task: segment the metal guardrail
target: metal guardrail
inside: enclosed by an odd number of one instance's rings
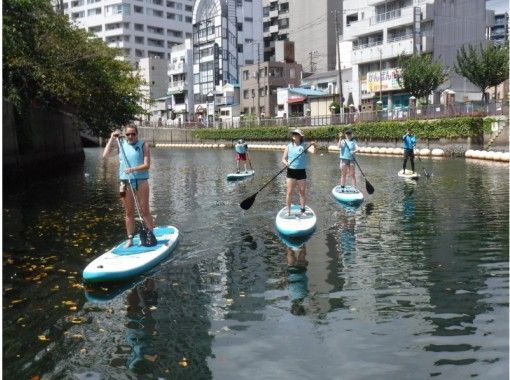
[[[214,122],[194,121],[182,122],[178,120],[171,120],[155,122],[137,122],[137,126],[156,128],[172,128],[185,129],[208,128],[223,128],[227,129],[234,128],[273,127],[283,126],[290,127],[307,127],[350,124],[362,122],[419,119],[431,119],[466,116],[500,116],[509,114],[509,106],[507,101],[498,101],[487,104],[477,103],[457,103],[450,105],[436,105],[420,106],[415,108],[405,107],[398,107],[376,111],[352,112],[346,112],[342,114],[334,114],[314,116],[305,116],[282,118],[253,118],[242,120],[218,120]]]

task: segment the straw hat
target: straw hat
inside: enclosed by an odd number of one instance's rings
[[[292,134],[297,134],[301,136],[302,137],[304,137],[304,133],[298,128],[294,129],[294,131],[293,129]]]

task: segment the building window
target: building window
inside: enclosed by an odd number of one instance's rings
[[[238,44],[237,47],[237,51],[240,53],[244,52],[243,51],[243,46],[242,44]]]
[[[144,31],[144,25],[142,24],[135,23],[134,26],[135,31]]]
[[[243,73],[243,80],[248,80],[249,78],[249,70],[244,70]]]
[[[239,31],[243,31],[243,24],[241,23],[237,23],[237,30]]]
[[[243,93],[243,99],[249,99],[249,94],[250,90],[244,90]]]

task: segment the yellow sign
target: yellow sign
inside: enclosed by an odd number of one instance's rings
[[[376,93],[380,91],[382,86],[382,91],[389,91],[402,90],[402,87],[398,83],[397,78],[400,76],[401,70],[400,68],[395,68],[393,69],[385,70],[381,71],[369,72],[367,74],[367,89],[369,93]]]

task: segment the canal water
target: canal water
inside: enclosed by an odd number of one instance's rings
[[[283,175],[261,192],[250,210],[241,210],[238,203],[257,190],[280,169],[281,152],[251,152],[255,178],[236,184],[227,183],[225,175],[234,169],[233,153],[226,150],[153,149],[151,206],[159,224],[173,224],[181,230],[182,238],[172,257],[146,275],[122,286],[83,287],[81,272],[85,265],[124,237],[123,217],[118,195],[116,159],[102,162],[100,149],[87,149],[84,166],[64,177],[49,178],[3,192],[3,376],[8,379],[420,379],[508,378],[508,334],[509,166],[452,159],[417,161],[417,168],[433,175],[415,182],[397,178],[401,158],[358,156],[360,165],[375,190],[358,209],[348,209],[334,202],[329,193],[337,180],[337,155],[318,152],[309,159],[308,203],[318,214],[318,229],[303,246],[288,247],[274,232],[275,213],[284,205],[285,184]],[[365,189],[365,182],[358,172],[359,187]]]

